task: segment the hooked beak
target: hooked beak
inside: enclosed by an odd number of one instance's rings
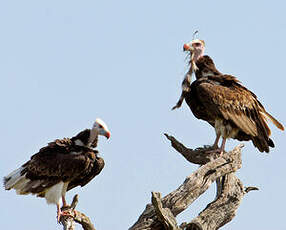
[[[187,44],[184,44],[183,49],[183,51],[188,51],[193,52],[194,48],[189,44],[185,43]]]
[[[108,139],[109,139],[111,134],[110,133],[108,130],[107,132],[105,132],[104,136]]]

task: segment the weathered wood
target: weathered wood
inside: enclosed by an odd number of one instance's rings
[[[206,164],[202,166],[197,170],[189,176],[187,177],[185,181],[180,187],[163,198],[163,204],[170,208],[173,214],[176,216],[183,211],[195,200],[208,189],[213,182],[218,178],[235,171],[241,167],[241,150],[242,146],[240,145],[237,147],[228,154],[225,154],[221,157]]]
[[[219,154],[212,151],[210,151],[214,149],[212,148],[214,147],[208,146],[202,148],[198,148],[194,150],[186,147],[181,143],[174,138],[173,136],[169,136],[169,135],[165,133],[164,135],[166,136],[169,141],[170,139],[172,147],[178,152],[188,161],[192,163],[202,165],[207,163],[219,157]]]
[[[205,152],[210,150],[210,148],[202,148],[195,150],[188,149],[174,138],[165,134],[167,138],[171,141],[173,147],[185,157],[190,162],[198,164],[206,163],[188,177],[181,186],[167,195],[161,200],[163,208],[169,208],[174,217],[175,217],[187,208],[195,200],[209,188],[210,186],[216,179],[238,170],[241,166],[241,149],[244,145],[238,145],[235,149],[228,153],[224,153],[220,158],[214,155],[210,156]],[[153,205],[148,204],[143,212],[137,221],[129,230],[153,230],[166,229],[160,220]]]
[[[211,230],[218,229],[222,226],[229,222],[235,217],[235,213],[240,204],[241,201],[245,193],[243,186],[240,180],[236,177],[234,173],[230,173],[224,177],[221,193],[217,199],[209,204],[207,206],[196,218],[192,220],[190,224],[187,225],[186,230]]]
[[[255,187],[249,187],[244,189],[242,182],[236,177],[234,173],[231,173],[223,177],[222,185],[222,189],[221,193],[217,199],[209,204],[207,206],[201,213],[188,224],[185,226],[185,230],[213,230],[218,229],[233,219],[240,204],[244,195],[250,191],[259,189]]]
[[[157,192],[152,192],[152,198],[151,200],[156,212],[157,216],[159,219],[159,220],[164,226],[166,230],[178,230],[180,229],[177,225],[176,219],[169,208],[163,208],[163,206],[161,200],[161,194]]]
[[[61,216],[60,221],[60,222],[63,226],[63,229],[66,230],[74,230],[75,228],[75,223],[77,223],[81,225],[84,230],[95,230],[95,228],[91,221],[90,220],[85,214],[75,210],[75,208],[78,202],[78,195],[75,195],[73,199],[72,204],[68,207],[61,208],[63,209],[61,210],[65,212],[65,215]]]

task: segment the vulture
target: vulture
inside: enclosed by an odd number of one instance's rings
[[[253,145],[261,152],[269,152],[269,147],[274,147],[274,143],[270,138],[271,131],[266,122],[270,121],[279,129],[284,130],[283,125],[267,112],[254,93],[249,90],[240,83],[237,78],[231,75],[222,73],[218,71],[212,59],[208,56],[204,55],[205,45],[204,40],[194,39],[189,43],[184,44],[183,48],[190,58],[190,68],[185,77],[182,83],[182,93],[179,100],[173,109],[179,108],[182,104],[183,100],[185,100],[195,117],[206,121],[215,128],[216,138],[213,146],[215,151],[222,154],[225,147],[226,139],[231,138],[241,141],[252,141]],[[191,77],[194,72],[196,80],[191,83]],[[219,148],[218,144],[220,137],[222,137],[222,142]]]
[[[93,149],[97,146],[98,135],[106,136],[107,140],[110,136],[110,132],[106,124],[101,119],[97,118],[92,128],[82,131],[74,137],[70,138],[57,139],[46,146],[40,149],[38,153],[34,154],[28,161],[19,168],[15,170],[5,177],[4,178],[4,186],[6,190],[15,189],[17,194],[25,195],[30,194],[45,198],[48,204],[56,204],[57,210],[57,220],[60,220],[61,215],[65,215],[65,213],[61,211],[60,204],[61,199],[63,207],[67,207],[67,203],[65,197],[66,192],[77,186],[84,186],[91,181],[94,177],[100,173],[104,166],[104,160],[98,156],[98,151]]]

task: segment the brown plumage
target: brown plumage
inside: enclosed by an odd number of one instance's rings
[[[66,192],[77,186],[84,186],[100,173],[104,166],[104,160],[98,156],[98,152],[92,148],[97,147],[98,135],[102,135],[108,138],[110,137],[110,133],[107,127],[103,121],[97,118],[92,129],[87,129],[81,132],[77,135],[71,138],[58,139],[50,143],[46,146],[40,149],[38,153],[34,154],[29,161],[28,161],[19,168],[8,175],[4,179],[4,185],[6,190],[15,189],[17,193],[22,195],[27,194],[33,194],[39,197],[45,197],[47,203],[53,203],[57,205],[57,213],[58,221],[62,214],[60,207],[60,199],[62,199],[63,206],[67,205],[65,198]]]
[[[187,75],[195,72],[196,79],[191,85],[189,79],[186,85],[186,79],[191,77],[186,76],[183,83],[183,96],[174,108],[180,107],[180,102],[185,99],[195,117],[206,121],[214,127],[216,132],[217,137],[213,146],[217,147],[219,137],[222,136],[223,140],[222,145],[219,151],[222,152],[227,138],[232,138],[244,141],[251,140],[255,146],[262,152],[269,152],[269,147],[274,147],[274,143],[269,137],[271,132],[266,122],[268,120],[272,121],[279,129],[284,130],[283,124],[281,124],[265,110],[263,106],[258,100],[256,95],[240,84],[240,82],[233,76],[220,73],[216,68],[211,58],[203,55],[204,51],[204,42],[196,39],[189,44],[184,44],[184,49],[192,53],[192,58],[190,62],[190,70]]]
[[[59,140],[49,143],[47,147],[41,148],[39,152],[32,156],[30,160],[23,165],[23,169],[20,174],[25,176],[29,181],[23,189],[19,190],[19,194],[27,194],[31,193],[41,197],[45,196],[46,189],[61,182],[68,183],[67,191],[77,186],[83,186],[100,173],[104,166],[104,160],[98,156],[98,151],[82,146],[75,145],[71,139],[65,138],[66,139]]]

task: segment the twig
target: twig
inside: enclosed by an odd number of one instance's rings
[[[255,187],[246,187],[244,191],[246,192],[244,193],[247,193],[251,191],[259,190],[259,188]]]

